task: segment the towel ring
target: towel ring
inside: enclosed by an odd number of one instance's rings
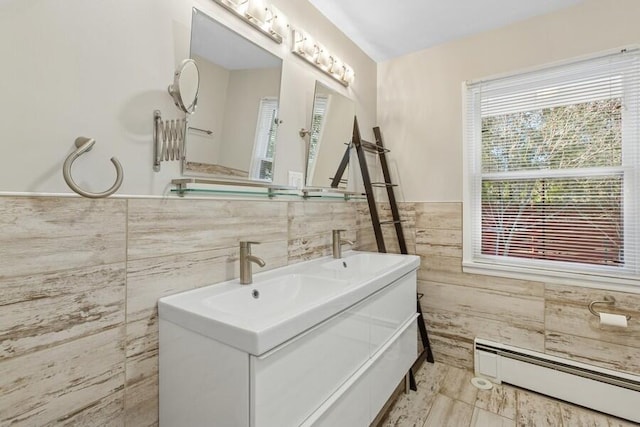
[[[116,192],[121,186],[123,178],[123,170],[119,161],[114,157],[110,158],[115,167],[117,176],[113,186],[107,190],[101,193],[94,193],[83,190],[77,185],[71,176],[71,168],[74,161],[81,155],[91,150],[96,141],[92,138],[82,137],[78,137],[75,141],[76,150],[68,156],[63,165],[63,176],[66,183],[73,191],[82,196],[89,198],[104,198],[109,196]]]
[[[605,296],[602,301],[592,301],[588,306],[589,311],[596,317],[600,317],[600,312],[597,312],[593,307],[597,304],[601,304],[614,305],[615,303],[615,299],[611,296]],[[629,320],[631,319],[631,316],[627,315],[626,314],[626,319]]]

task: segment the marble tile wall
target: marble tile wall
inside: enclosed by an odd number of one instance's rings
[[[346,228],[345,238],[352,240],[365,235],[371,222],[363,220],[361,203],[317,201],[299,202],[222,200],[124,199],[91,200],[74,198],[37,197],[0,197],[0,425],[152,426],[158,423],[158,325],[156,301],[162,296],[238,277],[238,241],[243,240],[261,241],[253,253],[264,258],[269,269],[326,255],[331,252],[331,229]]]
[[[0,425],[157,426],[158,392],[158,327],[156,301],[161,296],[238,277],[238,240],[249,239],[263,242],[253,250],[272,268],[330,254],[332,228],[345,228],[345,238],[357,241],[357,249],[375,250],[376,246],[366,202],[319,201],[297,202],[222,200],[126,199],[93,200],[49,197],[0,197]],[[640,323],[632,321],[626,330],[603,329],[586,309],[588,302],[607,293],[616,297],[618,307],[639,320],[640,295],[467,274],[461,270],[461,205],[457,203],[401,203],[400,208],[408,249],[420,255],[419,290],[425,294],[422,303],[436,360],[460,367],[472,368],[472,339],[477,336],[627,372],[640,373]],[[383,231],[389,252],[398,252],[393,226]],[[390,211],[381,203],[380,218],[390,218]]]
[[[373,251],[377,251],[377,245],[375,236],[367,203],[358,203],[358,221],[357,228],[358,232],[357,241],[361,250]],[[416,253],[415,238],[415,207],[413,203],[403,203],[398,205],[403,231],[408,252],[412,254]],[[400,253],[396,231],[394,225],[386,224],[381,227],[386,249],[390,253]],[[384,202],[377,203],[378,214],[381,221],[385,221],[392,220],[392,215],[389,204]]]
[[[547,285],[545,292],[545,340],[547,352],[562,357],[570,357],[583,362],[605,367],[610,369],[640,374],[640,295],[621,292],[613,292],[594,289],[555,285]],[[626,328],[601,326],[598,319],[585,309],[589,302],[602,299],[604,295],[614,296],[616,303],[616,312],[633,316]]]
[[[410,203],[407,212],[415,212],[415,240],[416,254],[422,258],[419,273],[419,290],[426,295],[421,301],[432,346],[437,360],[453,365],[470,369],[473,365],[472,345],[475,336],[617,370],[640,374],[640,294],[635,294],[511,279],[463,273],[461,265],[462,255],[462,205],[458,203]],[[599,326],[597,318],[587,310],[588,302],[610,294],[616,298],[616,307],[635,318],[626,329]]]
[[[356,242],[358,233],[358,216],[356,207],[362,203],[346,203],[340,202],[334,203],[314,202],[289,202],[288,207],[288,259],[290,263],[303,261],[332,254],[332,229],[343,229],[341,236],[345,239]],[[345,245],[342,250],[348,250],[350,245]]]
[[[125,316],[126,244],[126,200],[92,200],[48,198],[0,198],[0,379],[0,425],[84,425],[87,420],[100,418],[103,425],[122,425],[124,421],[123,403],[124,398],[126,322]]]

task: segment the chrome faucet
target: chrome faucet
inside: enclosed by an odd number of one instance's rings
[[[342,239],[340,235],[341,231],[347,231],[342,229],[332,230],[332,235],[333,243],[332,241],[333,253],[333,258],[338,259],[342,257],[342,253],[341,249],[343,244],[348,244],[353,246],[354,242],[346,239]]]
[[[253,280],[252,277],[252,267],[251,263],[257,263],[260,267],[264,267],[266,264],[264,260],[251,254],[251,244],[259,244],[259,242],[241,241],[240,244],[240,284],[251,284]]]

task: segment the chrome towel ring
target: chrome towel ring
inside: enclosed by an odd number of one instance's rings
[[[113,186],[107,190],[101,193],[94,193],[83,190],[77,185],[71,176],[71,168],[74,161],[81,155],[91,150],[96,141],[92,138],[78,137],[75,141],[76,150],[68,156],[63,165],[63,176],[66,183],[73,191],[82,196],[89,198],[104,198],[109,196],[116,192],[122,184],[123,176],[123,170],[119,161],[114,157],[110,158],[115,167],[117,176]]]

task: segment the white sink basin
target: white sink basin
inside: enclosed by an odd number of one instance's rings
[[[162,298],[158,302],[159,317],[254,355],[260,355],[355,304],[397,279],[416,269],[419,264],[419,256],[386,254],[350,251],[345,253],[343,259],[336,260],[326,257],[255,274],[251,285],[240,285],[237,279]]]
[[[218,312],[241,317],[247,319],[260,319],[265,320],[269,317],[279,317],[283,313],[302,309],[345,288],[350,282],[297,274],[290,274],[264,281],[257,282],[254,286],[244,286],[219,294],[204,299],[204,305]]]
[[[336,259],[322,264],[321,268],[337,273],[336,277],[344,276],[345,278],[358,277],[363,277],[377,274],[384,271],[390,271],[395,266],[403,262],[404,258],[401,256],[396,256],[388,254],[376,253],[360,253],[341,259]]]

